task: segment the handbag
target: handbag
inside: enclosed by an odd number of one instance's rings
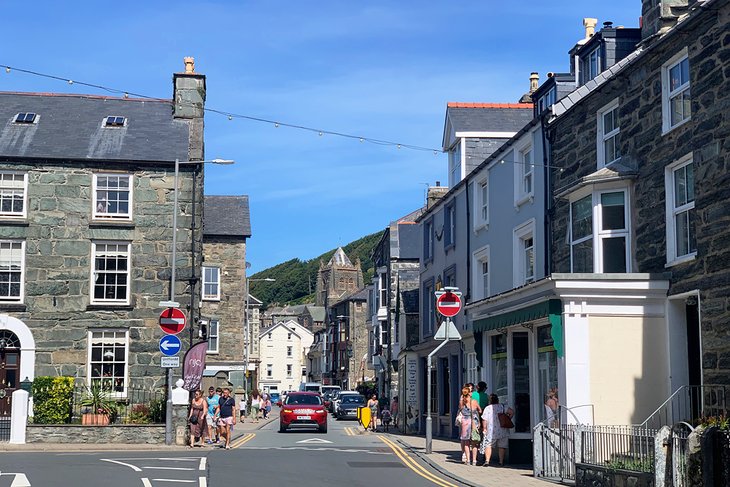
[[[456,426],[460,426],[463,418],[461,411],[459,411],[456,416],[454,424]]]
[[[190,417],[190,423],[193,424],[197,424],[198,422],[198,416],[197,414]]]
[[[498,413],[498,417],[499,423],[502,428],[509,429],[514,428],[514,425],[509,415],[507,415],[504,411],[504,405],[503,408],[503,412]]]

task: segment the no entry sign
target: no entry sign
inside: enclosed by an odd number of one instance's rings
[[[177,308],[168,308],[160,314],[159,323],[161,330],[167,334],[175,335],[181,332],[185,328],[186,322],[186,317],[183,311]]]
[[[436,304],[438,312],[445,317],[452,317],[459,313],[462,307],[462,302],[460,297],[458,294],[451,292],[445,292],[438,297]]]

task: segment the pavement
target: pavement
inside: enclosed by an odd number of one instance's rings
[[[467,486],[480,487],[546,487],[545,481],[534,478],[532,469],[528,466],[517,466],[509,465],[502,467],[492,465],[488,467],[464,465],[461,461],[461,450],[459,441],[433,438],[432,443],[432,454],[425,454],[425,437],[400,434],[396,432],[385,435],[394,439],[404,447],[408,453],[418,458],[443,475]]]

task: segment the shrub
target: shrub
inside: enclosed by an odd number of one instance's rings
[[[34,379],[32,386],[33,404],[34,417],[33,422],[39,424],[62,424],[71,422],[72,412],[72,404],[74,385],[74,377],[57,377],[41,376]]]

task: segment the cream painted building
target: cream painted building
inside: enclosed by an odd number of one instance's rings
[[[268,392],[278,392],[298,390],[300,383],[306,380],[307,355],[313,343],[313,334],[303,326],[292,320],[277,323],[277,324],[262,331],[259,335],[259,347],[260,359],[258,375],[259,379],[258,384],[260,390]]]

